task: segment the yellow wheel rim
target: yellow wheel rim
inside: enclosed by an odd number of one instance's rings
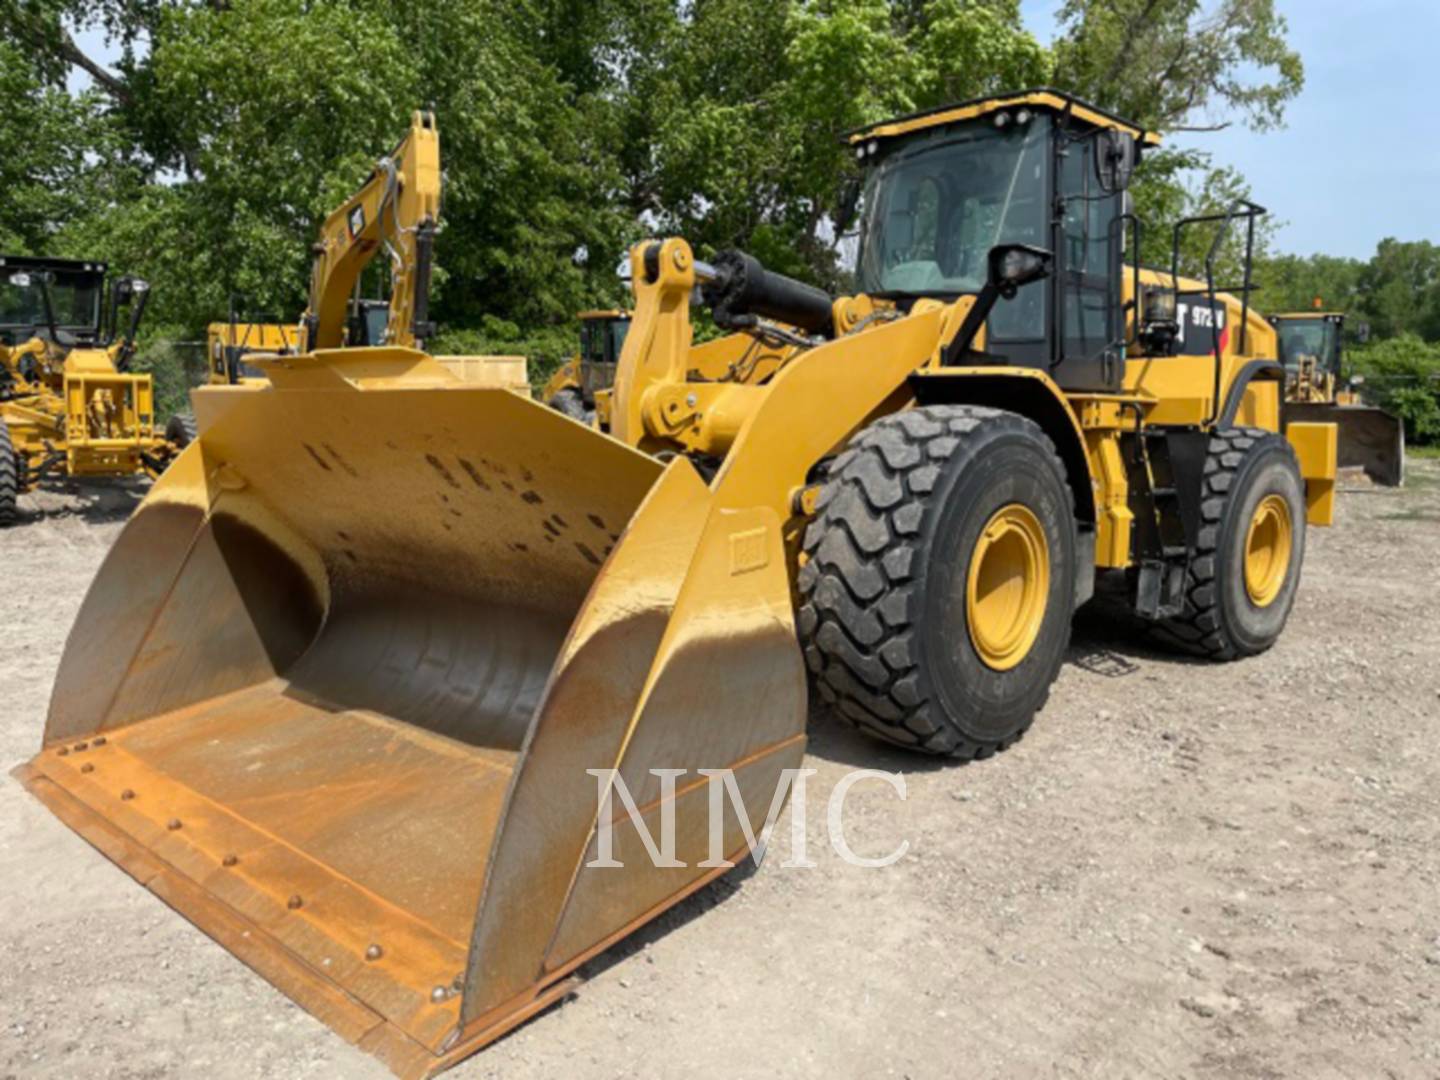
[[[1289,507],[1283,496],[1272,494],[1265,497],[1257,506],[1249,526],[1245,550],[1245,584],[1250,600],[1258,607],[1265,607],[1273,603],[1280,593],[1287,579],[1293,545],[1293,531]]]
[[[970,639],[980,659],[989,667],[1000,672],[1013,669],[1025,659],[1038,637],[1046,610],[1050,579],[1050,555],[1044,530],[1034,512],[1021,504],[1011,504],[997,511],[982,530],[970,560],[966,598]]]

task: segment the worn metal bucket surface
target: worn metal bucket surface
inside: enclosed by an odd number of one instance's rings
[[[1338,435],[1337,464],[1340,469],[1362,469],[1375,483],[1387,486],[1403,485],[1405,456],[1403,421],[1381,409],[1366,406],[1314,403],[1287,403],[1284,408],[1286,422],[1335,423]]]
[[[686,461],[665,465],[507,390],[469,387],[412,358],[400,377],[387,376],[383,352],[367,361],[293,358],[268,389],[196,393],[203,434],[157,483],[108,556],[81,610],[60,666],[42,751],[20,775],[65,822],[338,1032],[408,1075],[429,1075],[471,1052],[556,999],[575,966],[714,877],[704,769],[733,768],[746,803],[717,824],[725,855],[738,859],[762,824],[781,776],[803,753],[804,678],[793,629],[779,522],[772,511],[723,508]],[[653,769],[684,769],[674,792],[676,866],[653,865],[621,800],[613,800],[615,867],[594,867],[600,799],[593,769],[617,770],[656,837],[668,802]]]

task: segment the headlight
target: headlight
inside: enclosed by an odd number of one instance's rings
[[[1177,295],[1174,290],[1163,287],[1150,287],[1144,294],[1144,321],[1151,323],[1171,323],[1176,320],[1177,304]]]

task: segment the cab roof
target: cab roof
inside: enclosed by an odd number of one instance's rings
[[[39,256],[11,255],[0,254],[0,270],[26,270],[91,273],[102,275],[107,272],[107,264],[101,261],[89,260],[78,260]]]
[[[1345,313],[1315,310],[1307,311],[1271,314],[1270,318],[1274,321],[1294,321],[1310,319],[1317,319],[1333,321],[1344,321]]]
[[[1025,107],[1069,116],[1097,128],[1111,129],[1129,133],[1143,146],[1159,146],[1160,136],[1064,91],[1044,87],[946,105],[890,119],[847,133],[845,139],[852,145],[866,140],[901,136],[918,131],[985,116],[1007,109]]]

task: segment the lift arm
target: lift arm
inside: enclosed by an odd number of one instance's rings
[[[428,319],[428,300],[434,236],[438,225],[442,185],[438,134],[433,113],[415,112],[409,133],[389,156],[381,159],[369,180],[325,221],[316,246],[308,309],[301,321],[305,334],[304,351],[344,346],[348,307],[361,273],[383,246],[391,258],[392,272],[387,344],[420,348],[434,330]]]

